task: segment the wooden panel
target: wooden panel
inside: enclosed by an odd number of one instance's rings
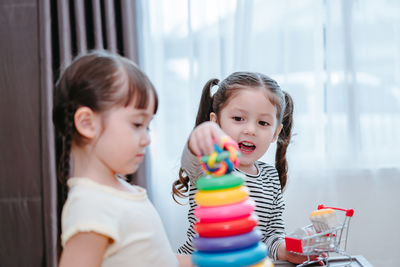
[[[0,153],[0,177],[2,177],[2,185],[0,189],[1,198],[15,196],[15,192],[28,197],[37,195],[40,189],[34,178],[40,175],[39,158],[39,119],[39,73],[37,68],[38,60],[36,5],[30,1],[24,3],[17,4],[0,4],[0,30],[7,38],[0,41],[0,84],[1,88],[0,105],[0,137],[0,149],[3,153]],[[28,174],[33,179],[25,179]]]
[[[0,247],[0,266],[43,266],[43,232],[41,190],[40,102],[38,38],[38,21],[36,1],[30,0],[3,0],[0,4],[0,31],[2,35],[0,45],[0,151],[0,212],[1,216],[0,233],[1,238]]]
[[[54,140],[54,129],[52,121],[53,93],[52,49],[51,40],[51,11],[50,0],[38,0],[39,31],[40,85],[40,93],[41,129],[40,127],[41,135],[41,178],[42,195],[43,233],[44,264],[43,266],[52,267],[57,266],[58,259],[57,256],[57,238],[58,234],[57,227],[57,185]]]
[[[0,209],[1,219],[0,234],[1,238],[0,247],[0,266],[52,266],[50,265],[45,265],[43,255],[42,224],[42,220],[41,216],[42,212],[42,204],[40,198],[19,198],[11,199],[9,198],[5,200],[0,198]]]
[[[75,10],[75,15],[76,23],[75,21],[77,37],[78,49],[78,54],[82,54],[87,52],[87,40],[86,35],[85,14],[85,10],[84,1],[79,0],[75,0],[74,2]]]
[[[58,14],[58,28],[59,36],[60,66],[61,70],[71,63],[72,59],[71,35],[70,14],[69,4],[67,0],[57,0]]]
[[[114,1],[112,0],[105,0],[104,4],[105,6],[105,17],[106,27],[107,45],[107,49],[112,52],[117,52],[116,32],[115,17]]]
[[[93,23],[95,42],[95,48],[98,49],[103,49],[103,37],[102,32],[101,13],[101,6],[99,0],[92,0],[93,12]]]
[[[138,63],[137,35],[135,14],[136,12],[136,0],[122,0],[121,3],[122,27],[123,45],[124,55],[132,60],[137,63]]]

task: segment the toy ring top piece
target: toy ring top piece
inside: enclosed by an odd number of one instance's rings
[[[215,144],[214,143],[214,148],[216,151],[207,156],[202,156],[200,159],[203,168],[207,174],[211,174],[216,177],[229,173],[236,167],[237,167],[239,163],[238,158],[240,156],[240,152],[238,150],[238,146],[230,137],[226,136],[222,138],[221,143],[222,143],[221,147]]]
[[[239,173],[233,174],[234,173],[230,173],[223,176],[219,177],[216,178],[210,175],[205,176],[198,179],[196,183],[196,186],[199,190],[208,191],[224,189],[232,188],[233,187],[237,187],[243,184],[244,180],[243,176]]]

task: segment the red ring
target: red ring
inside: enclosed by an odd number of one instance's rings
[[[218,237],[236,235],[246,233],[250,231],[257,225],[257,221],[250,217],[242,218],[235,220],[211,223],[198,222],[194,226],[195,231],[202,237]]]

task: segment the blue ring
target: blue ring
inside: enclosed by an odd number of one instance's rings
[[[268,250],[265,244],[259,241],[258,244],[254,246],[241,250],[219,253],[215,253],[201,252],[197,251],[192,254],[192,261],[196,266],[201,267],[222,267],[220,266],[229,267],[236,267],[247,266],[255,264],[261,262],[268,254]]]
[[[213,168],[209,167],[209,165],[205,163],[206,164],[204,164],[207,170],[207,171],[211,172],[211,173],[216,171],[220,168],[220,164],[218,164],[216,168]]]
[[[223,160],[225,161],[227,165],[227,169],[226,173],[229,173],[233,171],[233,166],[234,166],[231,160],[230,161],[228,157],[227,159]]]
[[[214,144],[214,148],[217,153],[220,153],[224,150],[222,149],[218,146],[218,145],[214,143],[213,146]]]
[[[193,245],[196,250],[206,252],[215,252],[230,251],[242,249],[249,247],[254,245],[261,240],[262,236],[261,231],[255,228],[254,230],[244,234],[237,235],[225,237],[210,238],[204,237],[194,237],[193,241]]]

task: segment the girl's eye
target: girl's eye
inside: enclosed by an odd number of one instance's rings
[[[242,121],[243,120],[242,117],[236,116],[235,116],[232,118],[236,121]]]
[[[269,123],[265,121],[259,121],[259,123],[261,126],[265,126],[269,125]]]
[[[142,129],[146,129],[147,132],[151,131],[150,130],[150,129],[149,125],[147,125],[140,123],[135,123],[133,124],[135,128]]]

